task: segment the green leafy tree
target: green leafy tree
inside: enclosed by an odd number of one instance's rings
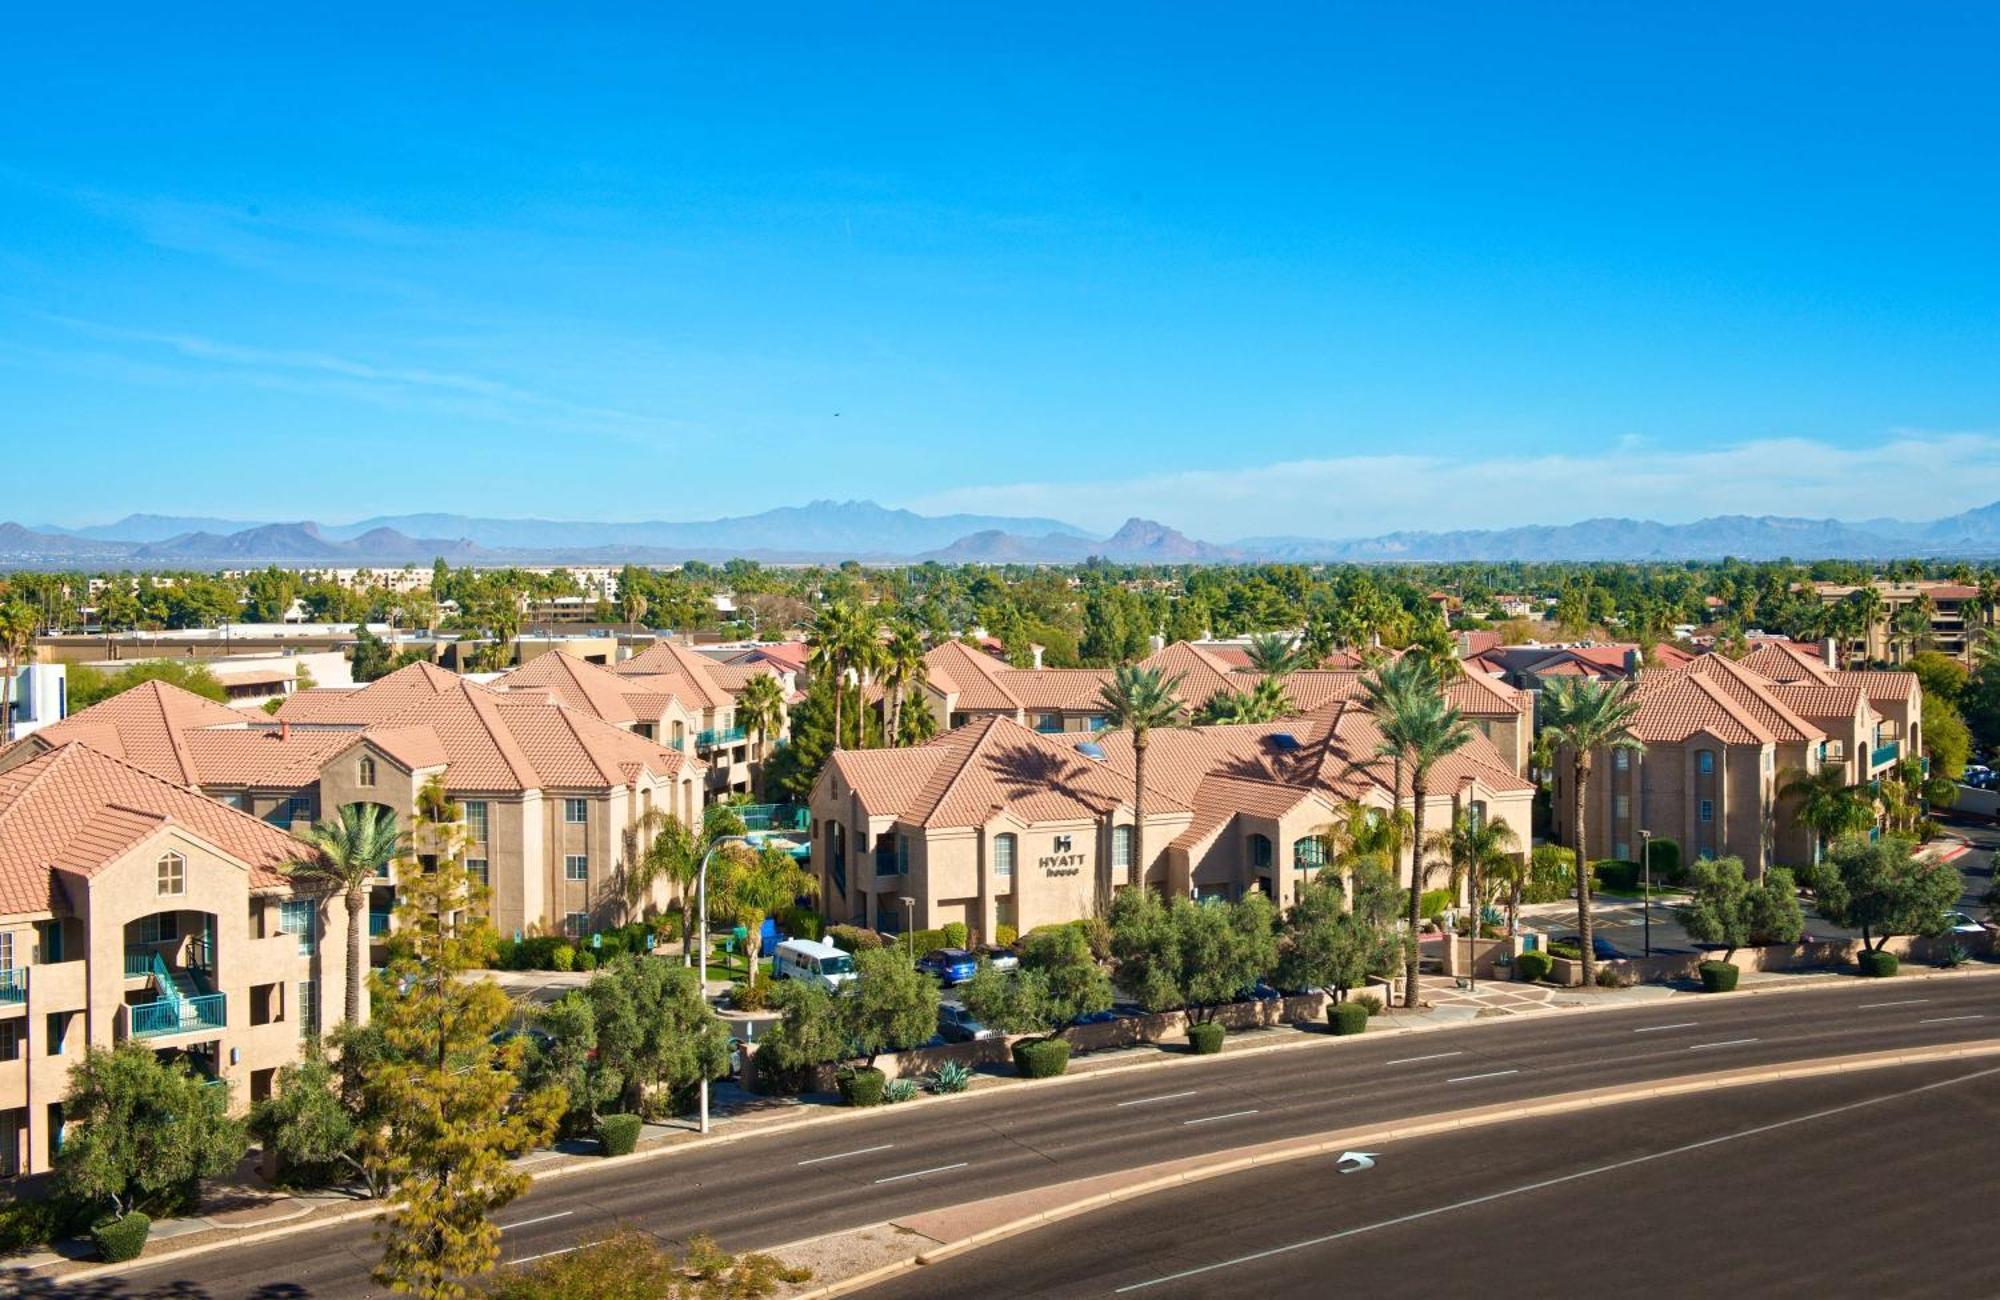
[[[343,1096],[339,1077],[316,1045],[309,1045],[301,1061],[280,1068],[272,1095],[252,1108],[248,1129],[268,1151],[274,1152],[284,1161],[288,1181],[323,1186],[343,1173],[364,1179],[372,1196],[380,1193],[369,1164],[363,1158],[364,1125],[356,1110]]]
[[[812,789],[833,749],[836,697],[831,679],[823,676],[814,682],[804,698],[791,710],[789,739],[772,753],[765,766],[766,789],[791,802],[802,804],[809,800]]]
[[[1895,835],[1874,840],[1852,837],[1835,844],[1825,859],[1805,873],[1818,912],[1832,923],[1861,932],[1864,948],[1879,949],[1894,935],[1939,935],[1949,930],[1948,915],[1963,893],[1963,881],[1956,867],[1931,855],[1918,853],[1915,842]]]
[[[1719,944],[1726,948],[1722,960],[1729,962],[1738,948],[1753,945],[1796,942],[1805,929],[1792,872],[1775,867],[1756,882],[1749,881],[1740,858],[1700,859],[1690,869],[1691,901],[1676,911],[1689,936],[1697,942]]]
[[[68,672],[67,692],[70,711],[74,713],[151,680],[158,680],[220,703],[227,702],[227,690],[208,667],[196,661],[167,659],[136,662],[114,673],[105,673],[85,665],[71,665]]]
[[[364,622],[355,629],[356,640],[349,652],[352,678],[358,683],[369,683],[387,675],[396,668],[395,657],[387,643],[373,633]]]
[[[348,925],[343,1019],[352,1024],[361,1020],[368,937],[367,911],[371,886],[407,847],[393,812],[376,804],[352,804],[342,807],[335,818],[318,821],[305,834],[304,856],[284,866],[285,873],[293,879],[332,886],[343,893]]]
[[[21,600],[0,600],[0,745],[9,739],[13,710],[13,688],[22,661],[32,645],[40,621],[33,608]]]
[[[837,1000],[849,1050],[872,1065],[879,1053],[904,1051],[921,1045],[937,1032],[939,990],[936,982],[917,970],[911,957],[899,948],[868,949],[853,955],[858,979]]]
[[[1131,889],[1120,893],[1112,904],[1110,920],[1112,951],[1118,962],[1116,981],[1150,1012],[1185,1008],[1191,1024],[1211,1020],[1217,1007],[1242,997],[1257,981],[1273,971],[1277,963],[1276,914],[1269,897],[1258,891],[1234,903],[1196,902],[1180,895],[1165,903],[1151,890]]]
[[[836,751],[842,747],[842,717],[849,675],[863,673],[876,664],[880,651],[875,617],[867,607],[837,599],[818,611],[807,637],[809,664],[815,677],[825,679],[832,691],[832,749]]]
[[[561,1088],[567,1107],[560,1124],[560,1131],[571,1136],[591,1133],[600,1114],[616,1096],[623,1078],[598,1068],[597,1012],[591,998],[582,989],[574,989],[534,1011],[534,1023],[549,1037],[529,1049],[525,1062],[525,1077],[530,1088]]]
[[[788,980],[777,982],[770,1002],[781,1018],[762,1038],[755,1054],[758,1078],[785,1086],[800,1085],[806,1071],[848,1056],[848,1040],[839,1001],[819,984]]]
[[[1349,990],[1363,985],[1371,973],[1392,971],[1401,960],[1403,941],[1386,914],[1377,920],[1362,910],[1350,909],[1344,893],[1335,882],[1323,877],[1305,886],[1285,918],[1278,946],[1277,978],[1285,989],[1332,988],[1341,1000]]]
[[[817,895],[818,877],[803,868],[786,850],[767,844],[754,853],[738,853],[718,858],[720,879],[711,881],[711,907],[745,928],[748,968],[753,984],[756,978],[761,946],[761,929],[766,918],[801,899]]]
[[[612,1095],[625,1113],[670,1114],[678,1097],[703,1079],[719,1079],[728,1073],[729,1033],[702,995],[695,969],[669,962],[628,955],[599,971],[584,990],[595,1025],[590,1036],[595,1045],[591,1096]]]
[[[1084,1016],[1108,1009],[1113,1003],[1112,981],[1092,953],[1088,939],[1079,926],[1067,925],[1041,929],[1028,936],[1017,973],[1006,974],[984,961],[960,997],[973,1019],[1006,1033],[1063,1033]]]
[[[658,808],[649,811],[632,829],[633,843],[627,845],[626,868],[622,884],[623,899],[628,911],[638,908],[662,880],[674,886],[675,907],[680,915],[684,957],[693,955],[698,881],[702,862],[713,851],[726,872],[731,861],[751,856],[747,844],[729,843],[746,834],[746,825],[734,805],[713,802],[703,807],[700,830],[692,830],[680,819]],[[721,873],[712,861],[710,874],[719,881]]]
[[[1864,790],[1847,784],[1843,770],[1837,766],[1823,766],[1816,772],[1789,772],[1780,787],[1779,797],[1796,801],[1794,818],[1814,834],[1814,854],[1817,858],[1825,847],[1844,837],[1866,831],[1875,821],[1875,812],[1871,799]]]
[[[226,1115],[226,1095],[194,1074],[184,1061],[164,1062],[145,1044],[130,1040],[111,1049],[92,1047],[71,1071],[63,1108],[65,1136],[55,1164],[57,1191],[87,1202],[102,1202],[117,1216],[144,1209],[196,1180],[232,1171],[247,1148],[243,1127]]]
[[[1132,861],[1135,881],[1143,880],[1150,864],[1144,849],[1145,821],[1145,762],[1152,731],[1184,726],[1184,709],[1176,693],[1183,676],[1165,676],[1159,669],[1122,665],[1116,669],[1113,680],[1101,688],[1099,702],[1108,729],[1131,732],[1134,757],[1133,808],[1134,812]]]
[[[1590,900],[1592,882],[1588,861],[1586,813],[1588,784],[1598,750],[1643,751],[1644,745],[1630,731],[1639,707],[1631,681],[1599,682],[1583,678],[1554,678],[1545,684],[1542,701],[1543,730],[1556,748],[1567,751],[1570,766],[1579,935],[1582,980],[1586,988],[1594,987],[1593,915]]]

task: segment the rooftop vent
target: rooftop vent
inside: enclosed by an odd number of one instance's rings
[[[1269,738],[1273,748],[1281,752],[1290,752],[1298,750],[1301,746],[1297,738],[1289,733],[1276,733]]]

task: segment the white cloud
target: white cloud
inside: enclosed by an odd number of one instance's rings
[[[2000,500],[2000,434],[1895,431],[1873,445],[1847,447],[1799,437],[1753,441],[1677,452],[1655,440],[1609,442],[1601,454],[1497,455],[1475,459],[1397,453],[1297,460],[1262,466],[1158,473],[1117,481],[980,485],[944,490],[907,504],[923,512],[968,511],[1051,516],[1107,532],[1132,515],[1156,519],[1203,539],[1224,541],[1253,536],[1361,537],[1402,530],[1433,531],[1569,523],[1593,517],[1621,516],[1679,522],[1715,515],[1770,514],[1855,520],[1887,516],[1925,520]]]

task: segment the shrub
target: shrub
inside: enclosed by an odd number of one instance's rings
[[[1358,1034],[1365,1032],[1371,1014],[1367,1007],[1357,1001],[1331,1003],[1327,1009],[1328,1022],[1332,1033],[1338,1036]]]
[[[45,1197],[20,1199],[0,1206],[0,1253],[8,1253],[40,1247],[74,1234],[88,1227],[93,1211],[71,1198],[51,1194]]]
[[[907,1078],[900,1077],[889,1081],[884,1088],[883,1097],[887,1103],[894,1104],[913,1100],[918,1094],[918,1087],[915,1081]]]
[[[1530,982],[1540,982],[1548,979],[1553,969],[1553,959],[1549,953],[1537,950],[1530,950],[1519,954],[1514,961],[1514,969],[1519,979]]]
[[[971,1073],[969,1068],[959,1062],[946,1062],[935,1068],[930,1077],[929,1084],[933,1092],[940,1095],[964,1092],[969,1088]]]
[[[873,1067],[842,1068],[836,1075],[836,1082],[839,1093],[846,1104],[855,1107],[872,1107],[883,1102],[887,1081],[882,1071]]]
[[[1637,862],[1615,859],[1605,859],[1592,864],[1597,888],[1629,893],[1638,890],[1640,883],[1640,866]]]
[[[1012,1054],[1017,1073],[1025,1078],[1041,1078],[1054,1077],[1065,1073],[1071,1048],[1066,1040],[1053,1038],[1023,1040],[1013,1045]]]
[[[1697,968],[1704,991],[1712,993],[1724,993],[1736,990],[1740,973],[1739,968],[1732,964],[1719,961],[1702,961]]]
[[[1452,904],[1452,892],[1447,888],[1423,891],[1420,901],[1420,911],[1423,919],[1429,921],[1437,921]]]
[[[1187,1037],[1194,1054],[1203,1055],[1216,1054],[1221,1051],[1226,1033],[1225,1027],[1218,1023],[1211,1021],[1190,1026],[1187,1031]]]
[[[574,949],[569,945],[565,944],[557,947],[553,950],[550,956],[548,969],[560,972],[566,972],[574,969],[576,954]]]
[[[575,969],[579,971],[593,971],[598,968],[599,960],[597,953],[589,949],[583,949],[575,955]]]
[[[119,1218],[99,1219],[92,1227],[92,1237],[101,1258],[109,1262],[124,1262],[139,1258],[146,1243],[150,1228],[150,1218],[142,1212],[134,1211]]]
[[[1349,999],[1349,1003],[1365,1007],[1370,1017],[1384,1015],[1387,1009],[1382,998],[1372,993],[1357,994]]]
[[[1581,961],[1580,945],[1572,943],[1551,943],[1547,948],[1548,954],[1553,958],[1558,958],[1573,961]]]
[[[1883,978],[1897,975],[1899,968],[1899,959],[1895,954],[1882,950],[1864,950],[1857,956],[1857,962],[1861,976],[1875,978]]]
[[[941,929],[945,940],[943,946],[961,948],[967,947],[969,940],[969,934],[968,927],[962,922],[949,922]]]
[[[1629,974],[1613,965],[1601,964],[1596,969],[1594,978],[1597,986],[1604,988],[1628,988],[1633,982]]]
[[[740,981],[732,984],[729,995],[731,1006],[739,1011],[754,1012],[767,1010],[771,1003],[771,991],[775,981],[765,977],[754,984]]]
[[[1018,932],[1015,926],[1002,924],[996,926],[995,941],[999,946],[1011,946],[1018,940]]]
[[[851,954],[864,950],[883,947],[883,937],[875,931],[861,927],[846,925],[834,925],[826,928],[825,935],[827,941]]]
[[[597,1128],[597,1136],[605,1156],[621,1156],[630,1154],[635,1150],[641,1129],[641,1117],[633,1114],[607,1114],[600,1118]]]
[[[1969,963],[1971,959],[1970,952],[1963,944],[1954,943],[1938,958],[1938,965],[1945,969],[1956,969]]]
[[[1654,885],[1681,883],[1685,875],[1679,844],[1671,839],[1656,839],[1652,841],[1650,861]]]
[[[780,910],[776,917],[778,927],[787,937],[815,940],[822,939],[826,929],[824,919],[813,909],[798,904]]]

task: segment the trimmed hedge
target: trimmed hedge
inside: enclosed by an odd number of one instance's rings
[[[1728,962],[1711,960],[1699,963],[1698,972],[1705,992],[1724,993],[1734,991],[1737,987],[1740,974],[1739,968]]]
[[[1514,960],[1514,968],[1518,979],[1530,982],[1540,982],[1548,979],[1553,969],[1553,959],[1547,952],[1536,950],[1521,952]]]
[[[92,1225],[92,1237],[101,1258],[108,1262],[124,1262],[138,1258],[144,1249],[150,1230],[150,1217],[141,1212],[134,1211],[122,1217],[101,1219]]]
[[[882,1103],[887,1083],[886,1075],[874,1066],[840,1070],[836,1076],[837,1088],[844,1102],[852,1107],[872,1107]]]
[[[1420,899],[1420,914],[1422,919],[1427,921],[1439,919],[1445,911],[1451,907],[1453,902],[1452,892],[1447,888],[1422,891]]]
[[[1672,839],[1657,838],[1652,841],[1650,859],[1654,886],[1680,883],[1684,875],[1680,846]]]
[[[1593,866],[1597,888],[1607,889],[1622,892],[1636,892],[1641,886],[1641,865],[1634,861],[1615,859],[1606,859],[1595,862]]]
[[[603,1115],[598,1122],[598,1138],[605,1157],[629,1155],[635,1150],[641,1129],[641,1119],[638,1115],[621,1113]]]
[[[1882,978],[1895,976],[1899,970],[1900,962],[1896,954],[1881,950],[1865,950],[1857,955],[1857,963],[1861,975],[1865,977]]]
[[[1337,1037],[1365,1033],[1371,1015],[1369,1008],[1358,1002],[1347,1001],[1328,1004],[1327,1013],[1328,1023],[1332,1033]]]
[[[1223,1025],[1212,1021],[1192,1025],[1187,1030],[1187,1038],[1194,1054],[1201,1055],[1217,1054],[1221,1051],[1227,1031]]]
[[[1018,932],[1015,926],[1002,924],[996,926],[995,935],[995,943],[1000,946],[1012,946],[1018,938]]]
[[[949,922],[941,930],[945,942],[940,946],[962,948],[968,947],[969,935],[968,927],[962,922]]]
[[[1053,1038],[1023,1040],[1014,1044],[1011,1050],[1017,1073],[1023,1078],[1046,1078],[1065,1074],[1071,1049],[1067,1041]]]
[[[850,925],[831,925],[825,929],[825,940],[851,955],[863,950],[881,948],[884,944],[883,936],[874,930]]]

